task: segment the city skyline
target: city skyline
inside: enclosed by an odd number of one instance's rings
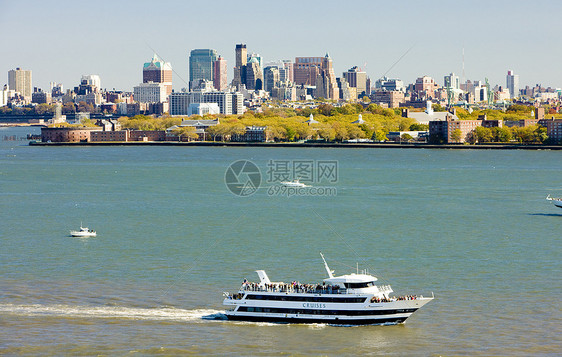
[[[555,64],[562,50],[554,46],[557,40],[556,17],[562,9],[562,3],[544,0],[539,6],[519,1],[488,3],[482,1],[452,5],[445,1],[435,1],[424,5],[409,0],[398,4],[375,4],[368,2],[356,2],[354,6],[326,0],[321,6],[291,1],[284,6],[265,4],[251,10],[231,2],[219,1],[209,4],[166,1],[159,3],[159,7],[170,9],[164,18],[155,18],[149,1],[111,3],[102,0],[95,5],[62,1],[57,8],[36,1],[32,7],[4,1],[0,19],[7,29],[19,29],[10,36],[3,37],[0,42],[8,51],[0,60],[0,69],[5,73],[17,67],[33,71],[33,86],[48,89],[50,82],[63,83],[66,89],[76,86],[84,74],[99,74],[104,88],[131,91],[142,79],[141,65],[155,52],[174,69],[173,89],[188,88],[189,77],[188,68],[190,50],[207,48],[216,50],[228,62],[228,83],[233,79],[236,44],[243,43],[263,57],[264,63],[286,59],[294,61],[295,57],[330,55],[337,78],[354,65],[363,69],[373,82],[384,75],[402,79],[404,83],[412,83],[423,75],[432,76],[441,86],[445,75],[454,72],[463,80],[482,80],[489,78],[491,84],[506,85],[506,71],[511,70],[520,77],[519,88],[536,85],[562,87],[562,75]],[[0,85],[7,84],[9,78],[5,74]],[[194,16],[198,13],[212,14],[208,17]]]

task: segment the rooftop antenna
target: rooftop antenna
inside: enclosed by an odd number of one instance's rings
[[[466,85],[465,81],[466,79],[465,72],[465,52],[464,45],[463,43],[462,54],[462,80]]]
[[[320,251],[320,254],[324,263],[326,271],[327,271],[329,278],[333,278],[333,274],[334,270],[330,270],[330,269],[322,253]]]

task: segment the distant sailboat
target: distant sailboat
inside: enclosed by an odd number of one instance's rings
[[[86,227],[82,227],[82,223],[81,221],[80,229],[76,231],[77,230],[71,230],[70,232],[71,236],[76,237],[95,237],[97,232]]]

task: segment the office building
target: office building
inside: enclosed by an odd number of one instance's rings
[[[14,90],[22,95],[26,100],[30,101],[32,96],[33,91],[32,82],[32,70],[23,70],[19,67],[14,70],[8,71],[8,83],[9,89]]]
[[[339,90],[336,79],[332,64],[332,60],[328,54],[326,54],[321,63],[321,70],[316,80],[316,92],[315,96],[318,98],[323,98],[333,100],[339,100]]]
[[[214,67],[213,72],[213,80],[214,88],[219,91],[225,91],[228,85],[227,78],[227,61],[221,56],[219,56],[213,65]]]
[[[519,95],[519,75],[515,75],[513,71],[509,70],[506,77],[506,85],[512,99],[518,97]]]
[[[345,78],[336,78],[337,81],[340,95],[340,99],[347,102],[347,101],[351,101],[355,102],[357,99],[357,90],[355,87],[351,87]]]
[[[198,84],[200,80],[214,81],[214,63],[217,59],[217,54],[216,50],[210,49],[195,49],[191,51],[189,59],[189,81],[190,89],[194,88]]]
[[[259,90],[263,89],[263,74],[258,60],[256,57],[252,57],[246,65],[246,88],[249,90]]]
[[[236,114],[243,114],[244,109],[243,104],[243,94],[236,92],[201,91],[194,91],[192,92],[174,92],[169,96],[170,110],[170,115],[190,115],[190,104],[195,103],[216,103],[220,109],[220,113],[225,115]]]
[[[7,86],[6,84],[0,92],[0,107],[5,106],[8,104],[8,100],[11,98],[10,91]]]
[[[448,74],[450,75],[444,76],[444,85],[447,86],[447,84],[449,85],[450,89],[460,91],[460,77],[453,73]]]
[[[367,95],[367,77],[366,72],[361,71],[356,65],[343,74],[343,78],[345,78],[350,87],[356,88],[357,97],[361,97]]]
[[[167,91],[167,87],[165,83],[158,83],[151,82],[147,83],[142,83],[134,87],[134,101],[141,103],[162,103],[167,101],[168,96]]]
[[[264,70],[264,90],[271,93],[273,89],[274,88],[279,86],[280,82],[280,71],[278,67],[276,66],[267,66]]]
[[[99,76],[100,75],[95,75],[91,74],[89,75],[83,75],[81,78],[81,84],[85,84],[96,88],[101,89],[101,80]]]
[[[50,104],[52,100],[52,97],[50,92],[44,92],[40,89],[39,88],[35,88],[34,92],[32,94],[32,103],[41,104]]]
[[[234,76],[232,84],[237,88],[241,85],[246,83],[246,73],[245,73],[247,61],[247,49],[245,44],[237,44],[235,51],[235,59]]]
[[[293,71],[294,81],[296,85],[312,86],[316,85],[316,78],[319,74],[322,66],[323,57],[296,57],[293,66]]]
[[[247,56],[247,63],[251,62],[254,58],[257,62],[260,68],[263,68],[263,61],[262,56],[256,53],[252,53]]]
[[[378,104],[386,104],[390,108],[399,108],[400,104],[405,102],[404,92],[399,90],[392,90],[390,91],[386,90],[378,89],[371,93],[371,99],[373,103]]]
[[[143,68],[143,83],[161,83],[165,85],[166,91],[166,95],[169,95],[172,91],[172,67],[169,62],[165,62],[158,58],[159,57],[155,54],[150,62],[144,63]]]
[[[398,79],[391,79],[386,77],[382,77],[384,78],[378,79],[375,83],[375,88],[378,89],[389,91],[400,91],[405,92],[405,87],[402,80]]]

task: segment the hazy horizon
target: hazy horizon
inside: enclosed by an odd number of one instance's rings
[[[410,83],[424,75],[430,75],[442,86],[444,75],[454,72],[462,78],[464,48],[464,79],[484,81],[487,76],[491,85],[505,86],[505,76],[510,69],[520,76],[520,88],[541,84],[546,87],[562,87],[562,74],[555,61],[562,55],[557,36],[558,15],[562,13],[562,3],[552,0],[541,1],[536,4],[520,1],[497,1],[490,3],[480,0],[464,3],[439,0],[425,5],[417,1],[403,1],[399,3],[381,3],[361,1],[346,5],[330,0],[319,3],[308,3],[291,0],[281,3],[266,3],[256,6],[220,0],[208,3],[181,1],[133,1],[84,3],[65,0],[54,3],[35,1],[18,3],[2,1],[0,17],[5,33],[0,42],[6,51],[0,59],[1,85],[7,83],[7,72],[17,67],[33,70],[33,86],[48,89],[51,81],[63,83],[65,89],[77,86],[83,74],[99,74],[103,88],[130,91],[142,81],[142,65],[153,57],[153,49],[174,68],[173,88],[177,90],[188,86],[180,79],[189,80],[188,59],[190,51],[197,48],[213,48],[228,61],[228,83],[232,80],[235,44],[245,42],[249,53],[256,52],[267,62],[305,56],[324,56],[327,52],[332,57],[336,76],[354,66],[363,67],[373,82],[389,70],[398,59],[411,49],[386,75]]]

